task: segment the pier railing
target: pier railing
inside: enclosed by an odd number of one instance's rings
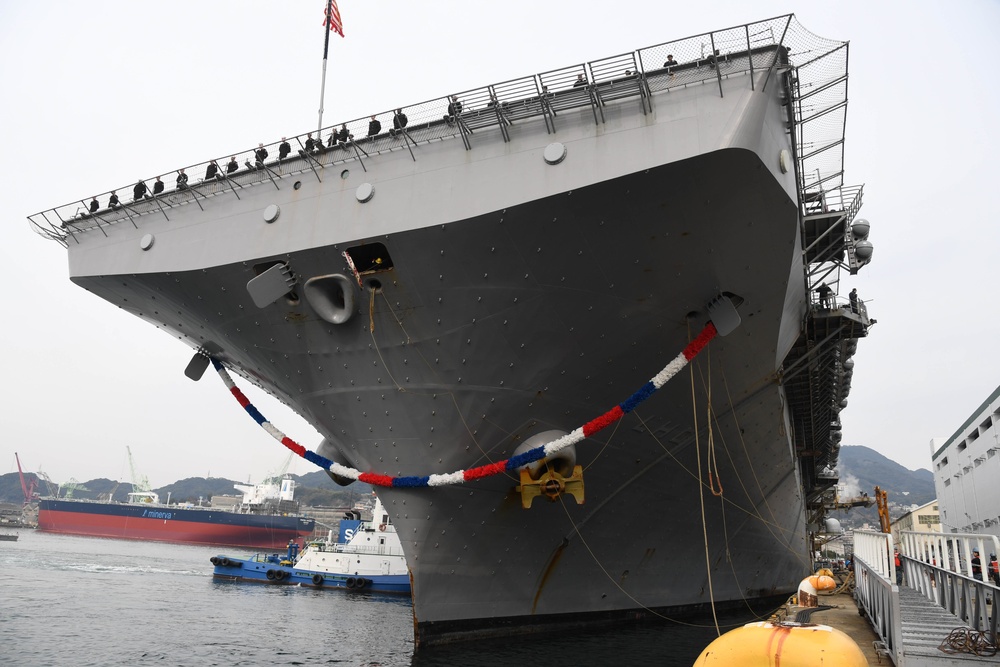
[[[902,558],[906,584],[924,595],[937,605],[956,616],[970,627],[987,635],[995,645],[997,639],[998,613],[1000,589],[990,579],[990,556],[1000,554],[1000,539],[992,535],[952,533],[929,533],[904,530],[901,534]]]
[[[795,78],[796,118],[812,131],[797,136],[800,170],[810,174],[806,187],[831,191],[841,185],[843,128],[839,120],[846,104],[844,80],[846,76],[845,43],[816,37],[795,21],[792,14],[643,48],[627,53],[467,90],[333,124],[317,132],[291,134],[286,138],[145,177],[140,183],[126,183],[104,193],[87,193],[79,200],[29,216],[30,225],[36,232],[65,246],[81,233],[104,230],[109,225],[122,223],[137,226],[144,215],[162,215],[169,220],[172,207],[203,204],[205,198],[221,195],[239,196],[243,187],[269,183],[280,189],[282,176],[310,172],[321,180],[322,169],[354,161],[367,171],[366,160],[380,154],[406,149],[415,160],[418,145],[459,137],[467,151],[480,141],[509,140],[518,123],[544,120],[547,131],[556,132],[563,120],[559,115],[575,109],[592,111],[595,123],[603,123],[605,106],[626,101],[637,102],[647,114],[653,92],[716,84],[722,96],[724,79],[749,73],[752,86],[779,85],[774,70],[785,67],[803,68]],[[407,117],[405,132],[394,131],[396,109]],[[371,116],[382,125],[376,133],[369,131]],[[330,136],[346,128],[346,142]],[[176,180],[183,169],[187,182]],[[483,137],[482,129],[498,130]],[[266,157],[257,156],[260,149],[266,150]],[[112,193],[119,199],[111,205]]]
[[[855,597],[860,609],[867,615],[875,631],[896,665],[900,663],[902,652],[902,618],[899,601],[899,589],[896,583],[896,571],[893,553],[893,538],[891,534],[857,530],[854,533],[854,555]]]

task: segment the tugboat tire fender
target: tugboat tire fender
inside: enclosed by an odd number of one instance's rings
[[[356,579],[353,577],[348,577],[345,582],[346,587],[349,588],[355,588],[356,584]]]
[[[275,580],[276,576],[276,572],[272,569],[268,569],[266,572],[266,576],[268,580]]]
[[[324,582],[324,577],[319,574],[313,574],[312,577],[312,583],[317,586],[322,586]]]
[[[219,565],[220,563],[220,558],[214,556],[210,558],[210,562],[214,565]]]

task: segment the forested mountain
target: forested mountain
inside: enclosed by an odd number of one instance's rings
[[[842,446],[838,468],[841,483],[847,487],[847,495],[858,495],[863,492],[874,498],[874,487],[878,486],[887,492],[891,519],[895,520],[906,512],[914,505],[924,505],[936,497],[932,472],[926,469],[909,470],[867,446]],[[872,507],[867,509],[859,508],[834,514],[845,527],[859,527],[866,522],[875,527],[878,523],[876,508]]]

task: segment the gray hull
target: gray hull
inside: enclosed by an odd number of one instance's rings
[[[743,324],[728,336],[714,340],[692,365],[626,418],[574,448],[583,470],[586,501],[538,499],[524,510],[515,476],[503,475],[452,487],[378,490],[401,538],[411,572],[419,643],[658,613],[670,614],[790,594],[807,570],[806,499],[779,369],[800,335],[808,307],[795,176],[782,170],[782,152],[793,150],[778,76],[765,70],[652,94],[646,114],[636,98],[606,104],[597,123],[590,107],[563,111],[555,135],[539,120],[475,131],[469,151],[457,139],[420,143],[413,160],[403,144],[364,161],[325,157],[320,178],[301,160],[240,189],[238,199],[222,185],[205,184],[205,200],[172,206],[168,221],[151,207],[137,221],[78,232],[69,243],[72,280],[94,293],[166,330],[292,406],[326,437],[322,453],[355,469],[393,476],[447,473],[506,459],[527,439],[543,431],[570,431],[620,403],[662,369],[708,321],[706,303],[723,292],[735,296]],[[287,264],[292,276],[288,294],[258,308],[246,285],[275,261]],[[305,284],[323,276],[347,276],[336,294]],[[723,494],[708,493],[708,462],[713,453]],[[565,160],[549,162],[558,140],[565,149]]]

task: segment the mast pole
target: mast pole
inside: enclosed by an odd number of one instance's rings
[[[332,29],[332,4],[333,0],[327,0],[326,15],[326,23],[325,38],[323,56],[320,103],[319,107],[318,116],[317,140],[321,141],[322,120],[324,109],[325,89],[329,42]]]

